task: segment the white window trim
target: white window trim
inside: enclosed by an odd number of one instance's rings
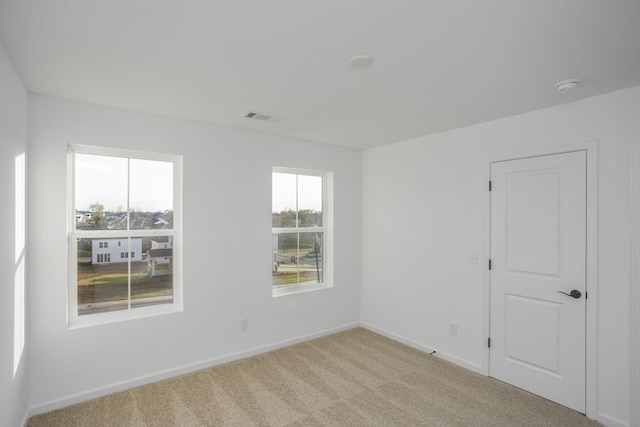
[[[334,251],[333,214],[333,196],[334,180],[332,172],[282,167],[272,167],[272,173],[283,173],[313,176],[318,176],[323,178],[323,189],[322,200],[323,206],[322,227],[305,229],[293,227],[272,228],[271,235],[285,233],[294,233],[319,231],[323,233],[323,269],[322,274],[323,278],[323,282],[305,282],[289,286],[275,288],[271,284],[272,292],[272,297],[279,297],[332,288],[334,287],[333,274]]]
[[[183,312],[183,278],[182,271],[183,263],[182,252],[182,182],[183,176],[182,159],[180,155],[147,152],[81,145],[69,145],[67,155],[67,201],[68,271],[67,304],[67,324],[69,329],[100,325],[179,312]],[[173,163],[173,229],[172,234],[175,251],[173,257],[173,302],[145,307],[79,316],[77,298],[77,260],[75,202],[74,198],[75,170],[74,157],[75,153],[118,157],[164,161]],[[148,230],[117,230],[117,237],[112,230],[84,230],[79,234],[84,238],[144,237],[163,236],[167,235],[167,230],[157,229]]]

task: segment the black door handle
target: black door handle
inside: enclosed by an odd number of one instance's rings
[[[558,292],[577,299],[581,297],[582,295],[582,293],[578,290],[573,290],[569,293],[567,293],[563,291],[558,291]]]

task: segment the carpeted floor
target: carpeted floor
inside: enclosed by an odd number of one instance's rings
[[[361,328],[357,328],[267,353],[82,403],[31,418],[27,427],[174,426],[440,426],[595,426],[599,424],[574,411],[496,380],[469,371]]]

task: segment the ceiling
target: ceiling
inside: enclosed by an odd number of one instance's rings
[[[640,1],[634,0],[267,0],[0,0],[0,40],[30,92],[161,115],[360,149],[364,149],[539,109],[633,86],[640,85]],[[577,77],[582,83],[576,90],[560,95],[554,90],[555,81]],[[359,70],[350,66],[348,58],[361,54],[373,56],[373,65]],[[248,110],[281,118],[275,122],[244,118]]]

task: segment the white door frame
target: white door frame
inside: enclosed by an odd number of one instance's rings
[[[587,173],[587,190],[586,259],[586,290],[588,294],[586,301],[586,400],[585,405],[587,418],[597,419],[597,303],[598,299],[597,284],[597,162],[598,140],[552,146],[516,152],[506,153],[488,157],[486,165],[486,182],[490,181],[491,163],[499,161],[503,161],[578,151],[586,151]],[[487,346],[487,339],[490,335],[490,275],[487,267],[484,282],[484,320],[483,330],[485,334],[481,342],[484,350],[482,354],[482,371],[489,376],[489,350]],[[491,209],[489,192],[487,191],[486,213],[487,225],[485,234],[487,254],[491,253],[490,223],[491,217],[490,213]]]
[[[640,136],[636,136],[631,143],[631,226],[632,233],[630,253],[631,278],[630,289],[630,347],[631,351],[630,358],[630,406],[631,410],[630,417],[630,425],[640,425],[640,406],[632,403],[640,401]]]

